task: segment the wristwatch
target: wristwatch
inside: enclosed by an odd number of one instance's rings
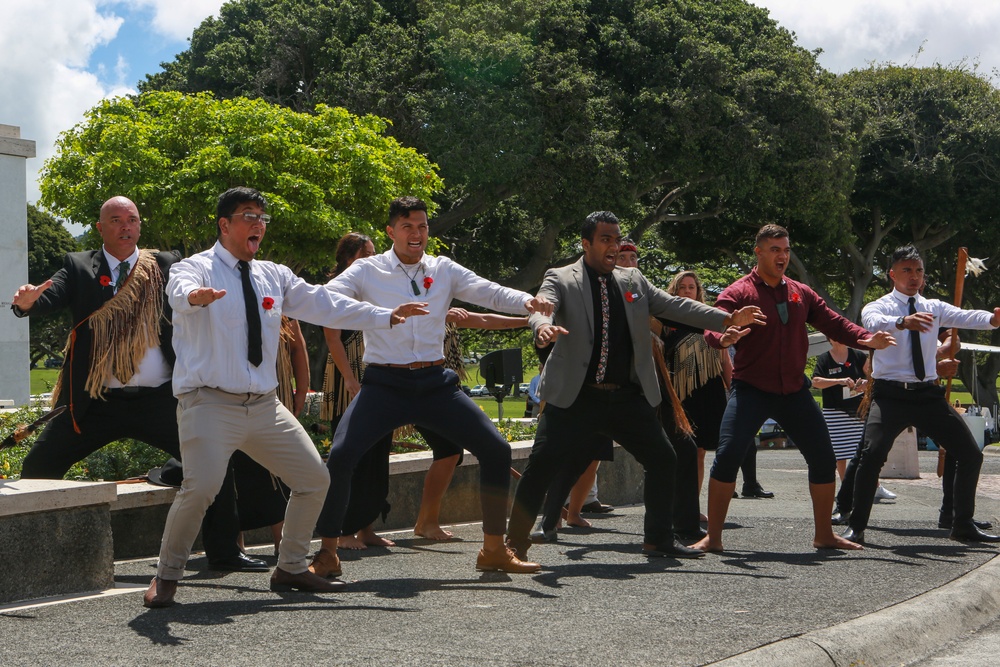
[[[904,328],[905,316],[901,316],[896,320],[895,325],[898,330],[903,330]]]

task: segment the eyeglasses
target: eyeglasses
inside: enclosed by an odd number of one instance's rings
[[[259,221],[263,224],[266,225],[270,223],[273,217],[267,214],[260,214],[244,212],[239,213],[234,213],[229,217],[238,216],[236,215],[243,217],[243,219],[251,224],[253,224]]]

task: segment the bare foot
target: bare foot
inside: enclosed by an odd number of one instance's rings
[[[339,548],[353,550],[362,550],[367,549],[366,543],[361,539],[355,535],[341,535],[339,542]]]
[[[454,535],[451,531],[447,531],[438,525],[423,526],[425,525],[418,525],[414,527],[414,535],[428,539],[444,541],[452,539]]]
[[[832,549],[855,550],[864,550],[863,545],[851,541],[837,535],[831,533],[830,537],[824,540],[814,539],[813,544],[814,548],[819,549]]]
[[[568,517],[566,521],[567,525],[580,528],[592,528],[592,523],[585,519],[581,516],[577,515],[578,516]]]
[[[372,535],[374,536],[364,538],[364,543],[369,546],[384,547],[392,547],[396,546],[395,542],[377,535]]]
[[[714,542],[711,540],[711,536],[707,536],[696,542],[690,545],[690,548],[701,550],[706,552],[719,553],[723,552],[723,546],[721,542]]]

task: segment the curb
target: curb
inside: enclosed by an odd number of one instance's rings
[[[853,667],[911,663],[928,657],[948,643],[982,627],[1000,616],[1000,558],[994,557],[982,566],[941,587],[879,611],[830,627],[783,640],[710,664],[719,667],[748,667],[766,664],[770,667],[800,667],[805,664],[814,667]]]

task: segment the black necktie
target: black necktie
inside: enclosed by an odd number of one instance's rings
[[[239,260],[238,265],[240,269],[248,328],[248,359],[254,366],[258,366],[262,361],[262,343],[261,322],[257,302],[257,296],[251,280],[249,263]]]
[[[925,376],[925,372],[924,363],[920,340],[920,331],[910,329],[909,333],[914,371],[918,380],[923,380]],[[912,315],[917,312],[915,305],[915,297],[910,296],[908,300],[909,306],[909,314]]]

